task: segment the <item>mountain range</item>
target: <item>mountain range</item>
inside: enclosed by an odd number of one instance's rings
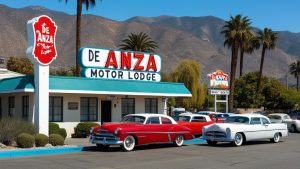
[[[223,46],[224,39],[220,32],[225,21],[219,18],[213,16],[193,17],[175,17],[169,16],[147,17],[136,16],[124,21],[117,21],[93,15],[82,15],[82,46],[93,46],[101,48],[110,48],[117,49],[122,39],[126,38],[130,33],[138,33],[142,31],[148,33],[153,40],[157,43],[159,47],[155,52],[162,56],[163,64],[162,62],[163,71],[167,72],[173,69],[181,59],[195,59],[201,64],[202,72],[202,80],[206,80],[206,74],[211,73],[218,68],[230,74],[231,51]],[[60,12],[50,10],[43,7],[35,6],[27,7],[19,9],[11,8],[4,5],[0,5],[0,57],[7,58],[11,56],[20,57],[24,57],[27,46],[26,22],[34,17],[41,15],[48,15],[55,21],[58,28],[56,42],[58,52],[58,56],[51,66],[52,70],[61,67],[69,67],[75,65],[75,46],[76,16]],[[265,59],[264,74],[280,79],[284,78],[288,71],[289,64],[300,58],[300,49],[297,44],[300,44],[300,33],[294,33],[287,31],[278,31],[279,37],[276,49],[271,51],[267,51]],[[244,68],[246,72],[259,70],[261,50],[257,50],[251,55],[245,55]]]

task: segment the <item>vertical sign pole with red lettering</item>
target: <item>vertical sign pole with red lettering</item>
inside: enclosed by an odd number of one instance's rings
[[[28,47],[26,53],[31,60],[34,64],[34,82],[35,86],[34,103],[34,110],[33,114],[32,121],[37,128],[39,133],[43,134],[48,135],[49,117],[49,64],[56,58],[57,54],[55,44],[55,38],[57,27],[50,17],[44,15],[31,19],[27,23]]]

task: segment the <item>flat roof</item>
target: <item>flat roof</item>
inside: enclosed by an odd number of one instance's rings
[[[122,95],[130,95],[153,96],[178,97],[190,97],[192,96],[189,90],[185,87],[183,83],[157,82],[136,81],[130,80],[115,80],[77,77],[53,76],[49,76],[49,93],[62,93],[85,94],[99,94]],[[0,93],[32,92],[34,92],[34,76],[32,75],[23,76],[3,79],[0,80]]]

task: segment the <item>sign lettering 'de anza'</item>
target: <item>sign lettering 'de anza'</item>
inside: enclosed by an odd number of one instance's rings
[[[150,81],[159,82],[161,79],[160,73],[161,69],[161,58],[159,55],[150,53],[131,51],[125,51],[106,49],[85,47],[81,48],[79,56],[80,63],[83,68],[82,75],[86,77],[93,78],[111,79],[126,80],[135,80]]]
[[[33,31],[29,30],[29,34],[34,34],[29,36],[30,37],[34,37],[32,42],[30,42],[34,44],[30,44],[32,51],[30,51],[32,55],[40,64],[45,65],[49,65],[55,58],[56,60],[57,53],[55,43],[55,39],[57,28],[54,21],[49,17],[45,15],[43,15],[38,17],[34,18],[28,22],[29,26],[29,28],[31,24],[32,26]]]

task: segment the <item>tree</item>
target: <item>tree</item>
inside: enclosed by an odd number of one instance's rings
[[[299,90],[299,85],[300,69],[300,60],[298,60],[298,61],[291,64],[290,65],[290,69],[289,67],[290,74],[292,74],[296,79],[296,88],[298,92]]]
[[[30,60],[30,59],[24,57],[20,58],[14,57],[10,57],[7,62],[7,69],[11,71],[17,72],[23,74],[33,74],[34,70],[34,67]]]
[[[236,73],[237,62],[238,52],[240,45],[241,41],[247,36],[248,36],[251,31],[250,24],[250,19],[247,18],[249,17],[242,17],[242,15],[238,14],[238,15],[230,17],[229,21],[226,21],[225,24],[222,29],[221,34],[223,34],[225,38],[224,45],[231,49],[232,54],[231,55],[231,62],[230,83],[230,93],[228,102],[229,108],[229,112],[233,112],[233,102],[234,88],[234,84]]]
[[[138,34],[131,33],[126,39],[122,40],[122,44],[119,45],[120,49],[123,50],[130,50],[144,52],[154,52],[156,48],[158,48],[155,41],[152,40],[146,33],[142,32],[141,32]]]
[[[264,98],[262,94],[256,92],[256,86],[257,78],[259,73],[257,72],[250,72],[236,79],[235,84],[234,100],[235,100],[234,104],[236,107],[243,108],[258,108],[262,106],[264,101]],[[265,82],[266,84],[267,78],[264,77],[263,80],[264,84]]]
[[[270,50],[275,48],[276,46],[276,42],[278,38],[277,33],[272,31],[272,29],[268,28],[264,28],[263,32],[262,30],[259,30],[258,33],[258,37],[262,46],[262,50],[260,66],[259,75],[257,82],[257,92],[260,91],[260,86],[262,74],[264,61],[265,55],[266,50]]]
[[[85,5],[87,11],[89,8],[90,7],[94,7],[96,4],[96,0],[77,0],[77,9],[76,26],[76,56],[75,54],[76,60],[76,76],[80,76],[80,67],[78,61],[78,55],[81,44],[81,40],[80,36],[81,32],[81,20],[82,10],[82,6]],[[69,0],[65,0],[66,4],[68,1]],[[58,0],[60,1],[62,0]]]
[[[279,81],[275,79],[266,77],[267,76],[262,76],[261,81],[261,92],[256,92],[257,79],[259,75],[259,72],[250,72],[236,79],[235,86],[235,93],[234,98],[235,102],[235,106],[241,108],[259,108],[263,106],[265,109],[270,110],[280,109],[287,110],[294,108],[298,104],[300,103],[300,94],[294,89],[286,89],[283,84]]]
[[[180,98],[176,99],[176,103],[186,108],[192,108],[199,107],[199,102],[201,99],[197,96],[199,95],[201,90],[199,85],[201,73],[200,69],[200,65],[197,61],[185,59],[180,62],[176,67],[171,74],[171,78],[172,77],[174,82],[180,82],[185,84],[185,85],[189,90],[192,94],[192,98]]]
[[[242,40],[240,46],[240,76],[244,75],[243,74],[243,67],[244,53],[251,54],[255,51],[253,50],[255,50],[259,49],[260,45],[259,40],[257,37],[256,38],[252,32],[249,32],[249,35],[245,36],[245,39]]]

